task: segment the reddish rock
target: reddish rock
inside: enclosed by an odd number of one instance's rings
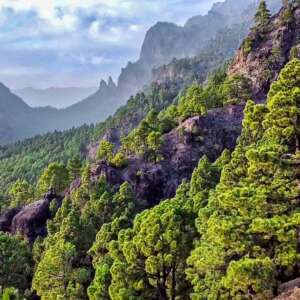
[[[250,80],[254,96],[257,102],[261,102],[265,100],[271,83],[276,80],[280,71],[289,60],[290,58],[290,52],[293,47],[297,45],[300,33],[300,9],[296,9],[294,12],[295,21],[289,24],[284,24],[281,20],[284,11],[283,9],[272,18],[265,32],[259,34],[253,30],[248,37],[253,43],[251,53],[245,53],[242,45],[235,56],[228,73],[231,76],[238,74],[243,75]]]

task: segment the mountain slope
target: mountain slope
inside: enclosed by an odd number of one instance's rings
[[[300,62],[299,58],[287,59],[270,73],[267,103],[256,103],[251,100],[251,93],[258,95],[255,83],[267,70],[260,67],[249,79],[240,75],[246,66],[235,67],[241,53],[245,54],[244,44],[229,68],[229,77],[222,69],[210,77],[205,86],[194,84],[166,109],[159,112],[150,111],[135,130],[125,137],[115,153],[108,142],[101,143],[98,160],[91,165],[87,164],[74,181],[67,177],[75,171],[62,165],[51,165],[44,172],[37,187],[37,201],[18,208],[12,208],[0,216],[0,230],[10,233],[0,233],[0,244],[5,251],[0,269],[20,276],[14,280],[3,276],[3,288],[14,287],[32,297],[74,299],[106,299],[110,300],[129,299],[215,299],[236,300],[271,299],[284,292],[278,299],[298,299],[299,274],[300,176],[299,170],[300,112]],[[277,36],[269,33],[270,27],[277,34],[287,26],[299,37],[300,4],[298,0],[294,8],[282,10],[273,18],[252,30],[261,34],[262,41],[247,51],[249,65],[259,62],[264,66],[265,56],[256,57],[255,53],[264,53],[266,46],[278,42]],[[290,56],[298,56],[299,39],[290,39],[290,31],[283,30],[279,51],[287,48]],[[16,233],[34,244],[32,252]],[[52,188],[41,198],[39,186]],[[22,260],[18,257],[21,249],[26,254]],[[150,99],[139,95],[144,105]],[[12,196],[20,196],[17,189]],[[263,85],[263,96],[267,87]]]
[[[121,89],[123,88],[129,90],[133,94],[140,89],[150,80],[152,69],[168,63],[174,58],[182,58],[196,55],[207,46],[210,40],[216,37],[216,34],[226,28],[230,28],[237,24],[247,24],[249,30],[252,23],[254,15],[256,11],[258,1],[254,0],[225,0],[227,1],[215,3],[207,15],[191,17],[182,27],[172,23],[159,22],[148,30],[143,43],[139,60],[133,63],[128,63],[127,67],[123,69],[119,78],[118,85]],[[273,13],[277,11],[281,6],[281,0],[267,0],[268,4]],[[246,36],[241,32],[241,40]]]

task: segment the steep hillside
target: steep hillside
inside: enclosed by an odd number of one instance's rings
[[[187,21],[185,25],[181,27],[172,23],[159,22],[151,28],[147,33],[142,48],[139,60],[133,63],[129,62],[127,67],[122,70],[118,83],[119,87],[127,89],[133,94],[147,83],[151,77],[151,73],[152,69],[168,63],[174,58],[181,59],[179,58],[194,56],[207,47],[211,39],[215,39],[216,35],[226,28],[233,28],[237,24],[242,24],[249,29],[252,24],[258,1],[254,0],[227,0],[223,2],[215,3],[207,15],[193,17]],[[282,3],[280,0],[268,0],[268,5],[273,13],[278,11]],[[247,31],[240,31],[240,40],[246,36]]]
[[[146,299],[168,300],[181,299],[245,300],[298,299],[300,271],[299,263],[300,189],[299,157],[300,125],[300,62],[296,39],[290,37],[299,35],[300,2],[292,0],[274,18],[270,17],[263,0],[258,11],[256,24],[227,71],[224,67],[213,72],[203,84],[195,82],[177,96],[169,99],[158,89],[149,94],[138,94],[130,103],[139,110],[138,115],[144,117],[131,132],[115,139],[113,124],[118,120],[113,118],[101,127],[107,133],[105,126],[111,129],[111,140],[106,137],[99,144],[95,161],[82,166],[79,159],[72,159],[67,165],[52,163],[43,172],[37,184],[33,186],[23,181],[16,181],[10,193],[10,206],[0,217],[0,250],[4,253],[0,267],[0,278],[4,296],[21,294],[30,299],[105,299],[109,300]],[[275,52],[280,54],[282,49],[288,49],[290,58],[266,72],[265,60],[268,56],[260,56],[259,62],[256,53],[265,53],[267,45],[277,44],[281,45]],[[119,116],[121,121],[133,120],[129,104]],[[265,73],[269,76],[260,93],[256,84]],[[247,62],[236,67],[242,52]],[[180,77],[188,83],[188,71],[182,71]],[[160,75],[166,85],[170,83],[171,76]],[[256,44],[250,42],[253,35],[264,41]],[[259,70],[248,69],[247,64],[255,66]],[[278,35],[269,34],[271,27]]]
[[[233,61],[228,73],[231,77],[238,74],[244,76],[250,80],[254,94],[256,100],[261,102],[265,100],[271,83],[277,79],[279,72],[291,57],[299,57],[300,53],[299,47],[300,15],[300,10],[296,9],[291,15],[287,15],[286,10],[282,10],[272,18],[269,24],[262,29],[253,29],[239,50]]]
[[[141,51],[139,61],[130,64],[121,72],[117,86],[110,77],[107,83],[102,80],[98,90],[92,95],[73,105],[62,110],[55,110],[51,108],[35,109],[26,109],[28,113],[18,115],[19,110],[13,111],[14,106],[10,107],[8,114],[12,116],[8,119],[2,118],[0,122],[0,129],[3,133],[0,137],[0,144],[3,144],[50,131],[67,129],[87,123],[88,124],[104,121],[108,116],[113,114],[117,108],[124,104],[129,97],[149,86],[152,81],[156,81],[157,72],[154,72],[154,78],[152,78],[152,69],[171,62],[172,58],[181,58],[198,54],[198,58],[188,63],[184,62],[186,69],[197,68],[197,70],[192,70],[192,74],[186,74],[186,78],[190,75],[190,82],[194,78],[199,69],[203,69],[203,75],[195,79],[204,80],[208,72],[231,55],[251,25],[256,6],[253,0],[239,1],[226,0],[225,2],[215,4],[207,15],[192,18],[182,27],[169,23],[158,23],[147,32]],[[270,0],[274,8],[278,6],[279,0]],[[225,32],[233,37],[225,37],[225,43],[221,42]],[[223,47],[216,45],[215,39],[219,40]],[[205,50],[210,47],[214,48],[214,53]],[[203,51],[211,55],[206,57],[202,53]],[[234,39],[232,43],[228,42],[230,38]],[[28,124],[26,130],[23,124]]]

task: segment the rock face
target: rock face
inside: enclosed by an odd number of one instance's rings
[[[299,300],[300,298],[300,278],[298,278],[296,279],[291,281],[283,284],[279,287],[279,296],[275,297],[274,300]]]
[[[179,26],[175,24],[166,22],[159,22],[149,29],[145,37],[142,47],[139,60],[135,62],[130,62],[122,71],[118,83],[119,88],[128,92],[133,95],[146,84],[151,78],[152,69],[171,62],[173,58],[179,59],[196,55],[207,46],[211,39],[214,39],[219,31],[230,28],[237,24],[247,23],[249,28],[256,10],[258,0],[227,0],[215,3],[210,11],[205,15],[198,15],[189,19],[184,26]],[[277,11],[281,5],[281,0],[267,0],[273,13]]]
[[[189,179],[200,158],[206,154],[211,160],[215,160],[222,152],[225,149],[233,150],[235,146],[237,137],[240,135],[243,116],[243,106],[236,105],[212,110],[205,116],[189,118],[181,125],[163,137],[164,144],[162,150],[164,160],[158,163],[152,163],[146,162],[140,158],[132,157],[129,162],[127,167],[123,168],[116,168],[109,165],[103,161],[95,165],[92,170],[93,180],[97,180],[100,176],[105,176],[108,182],[112,185],[118,187],[125,181],[129,182],[133,188],[137,196],[145,206],[152,206],[163,199],[169,198],[174,196],[177,188],[183,179]]]
[[[252,31],[248,38],[248,39],[252,45],[250,53],[247,53],[242,45],[235,57],[229,71],[230,76],[241,74],[250,80],[255,98],[258,102],[264,101],[271,83],[276,80],[280,71],[289,60],[290,59],[291,49],[299,43],[300,33],[300,9],[296,9],[294,12],[294,21],[290,23],[283,22],[282,20],[284,12],[283,8],[279,13],[274,16],[265,30],[261,33],[257,33],[257,31]]]
[[[49,192],[40,200],[27,205],[22,208],[12,209],[0,216],[0,231],[9,232],[13,234],[20,234],[25,237],[32,243],[38,236],[46,236],[47,232],[46,225],[47,220],[51,218],[50,204],[55,198],[61,204],[62,198],[51,192]]]

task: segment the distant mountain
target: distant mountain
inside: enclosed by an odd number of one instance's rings
[[[118,97],[118,89],[110,77],[107,83],[102,80],[97,91],[85,99],[64,109],[57,109],[49,106],[45,107],[40,107],[34,108],[25,103],[21,98],[10,91],[10,89],[0,82],[0,144],[8,143],[38,134],[49,132],[60,129],[66,129],[81,125],[85,123],[95,123],[105,119],[109,115],[113,114],[116,109],[122,104],[117,101]]]
[[[77,103],[65,109],[59,111],[58,114],[63,124],[63,128],[69,128],[73,126],[77,126],[81,125],[85,123],[97,123],[106,119],[110,115],[114,113],[117,108],[123,104],[127,96],[122,93],[113,81],[111,77],[109,77],[108,81],[101,80],[99,88],[96,92],[88,97]]]
[[[203,49],[209,45],[211,39],[215,38],[218,33],[226,28],[230,28],[237,24],[246,23],[250,28],[259,0],[226,0],[223,2],[218,2],[214,4],[209,12],[205,16],[200,15],[190,18],[183,27],[172,23],[159,22],[148,30],[143,43],[139,60],[133,63],[129,62],[126,68],[122,69],[118,84],[119,88],[128,91],[133,94],[144,86],[151,78],[152,69],[168,63],[174,58],[183,58],[197,55]],[[273,13],[277,12],[282,4],[282,0],[268,0],[268,5]],[[244,30],[241,34],[241,40],[246,36]]]
[[[169,72],[160,68],[159,72],[151,72],[156,68],[170,63],[174,58],[179,59],[186,57],[196,56],[203,50],[208,49],[208,53],[213,52],[217,49],[209,49],[212,40],[218,38],[221,46],[225,31],[239,30],[234,33],[234,43],[223,43],[229,49],[222,49],[221,58],[227,57],[238,47],[236,43],[236,36],[239,35],[238,39],[242,40],[251,26],[258,0],[227,0],[214,5],[206,16],[196,16],[188,20],[184,26],[160,22],[153,26],[146,34],[139,60],[133,63],[128,63],[127,67],[122,70],[116,85],[110,77],[107,82],[102,80],[98,90],[81,101],[66,108],[58,110],[50,107],[40,108],[32,108],[2,85],[0,87],[0,108],[3,107],[0,112],[0,144],[10,142],[49,131],[66,129],[84,124],[97,123],[103,121],[119,107],[125,103],[129,96],[134,95],[159,77]],[[269,0],[269,5],[274,13],[281,5],[281,0]],[[201,70],[203,59],[197,58],[199,62],[191,64]],[[175,69],[171,66],[167,70],[178,70],[179,63],[175,63]],[[204,66],[209,69],[214,66]],[[195,74],[200,73],[195,70]],[[183,77],[187,76],[186,72]]]
[[[95,87],[82,88],[76,87],[52,87],[45,89],[39,89],[28,87],[23,89],[13,90],[13,94],[14,93],[22,98],[29,106],[34,107],[51,106],[57,108],[64,108],[69,106],[83,99],[96,92],[97,88]]]
[[[43,119],[45,112],[50,118],[50,114],[53,118],[55,110],[51,108],[34,109],[27,105],[21,98],[10,92],[8,88],[1,83],[0,84],[0,143],[6,143],[39,133],[46,130],[45,129],[47,126]]]

